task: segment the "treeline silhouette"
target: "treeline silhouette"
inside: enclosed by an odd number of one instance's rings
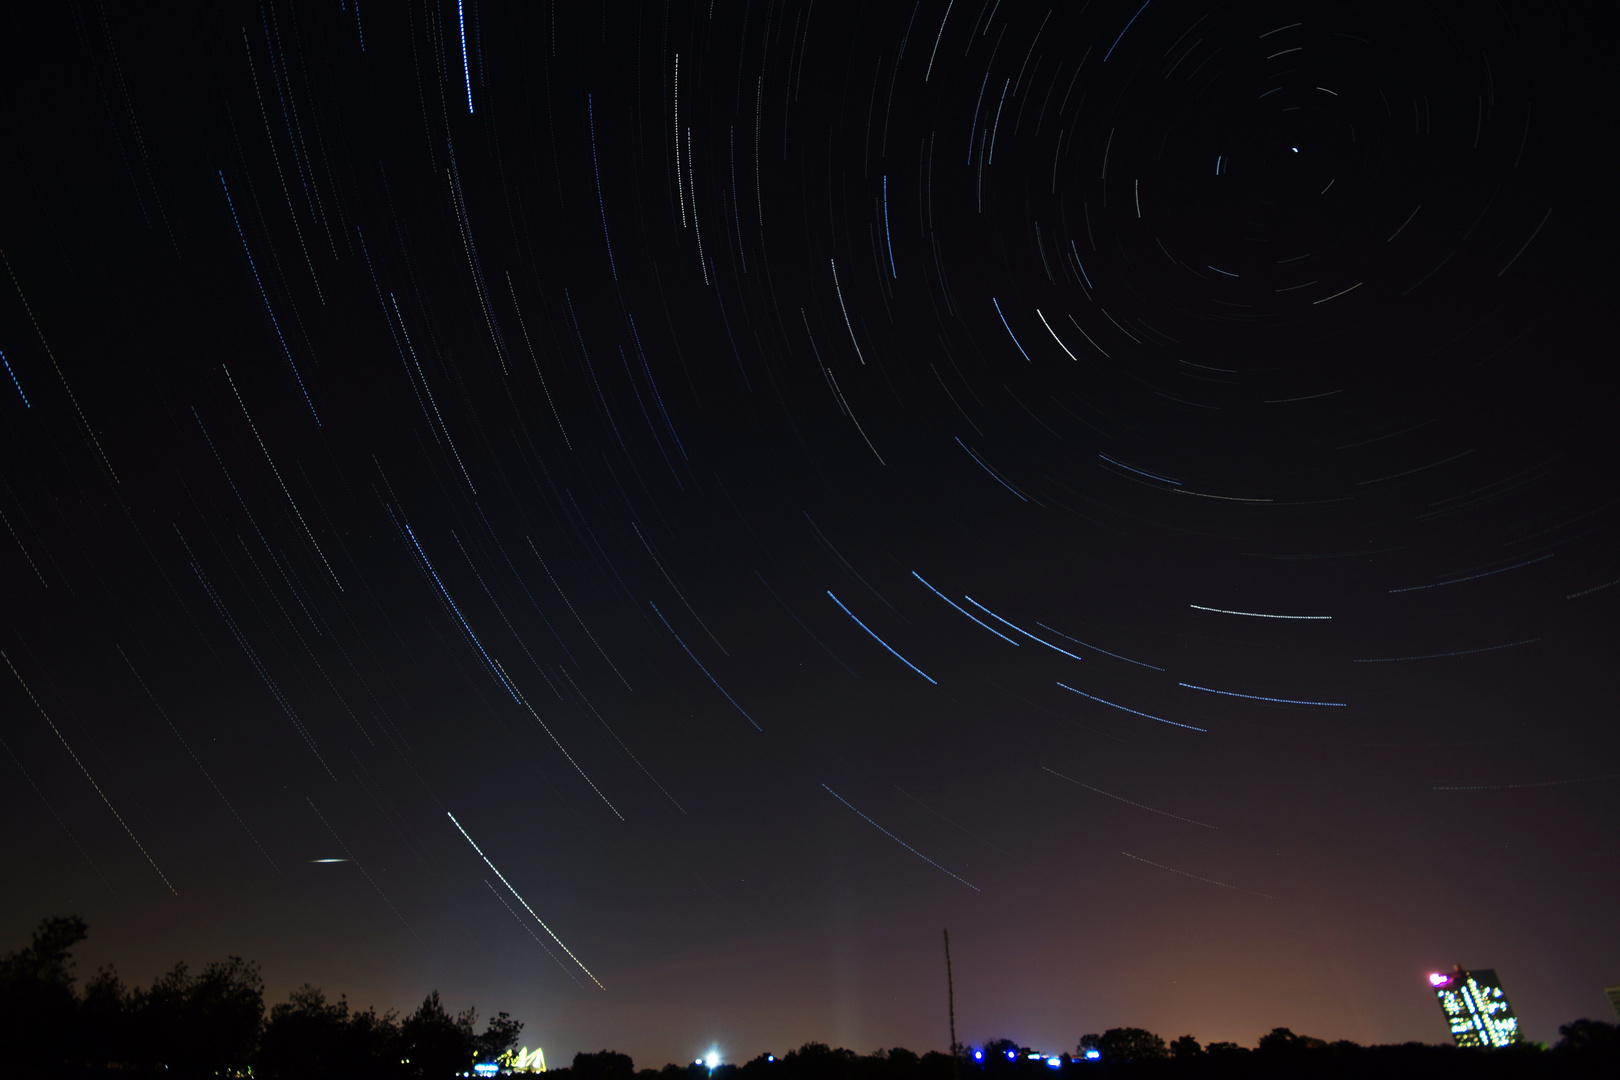
[[[259,966],[235,956],[194,973],[182,962],[143,989],[126,987],[111,967],[102,969],[78,991],[70,951],[87,937],[86,922],[73,916],[45,918],[26,947],[0,956],[0,1078],[21,1080],[117,1076],[127,1080],[244,1077],[292,1080],[440,1080],[467,1072],[476,1061],[493,1061],[516,1047],[523,1025],[502,1011],[478,1034],[474,1008],[450,1015],[435,991],[409,1016],[352,1009],[344,998],[330,1003],[319,989],[306,985],[266,1012]]]
[[[1620,1026],[1582,1019],[1560,1028],[1562,1039],[1551,1050],[1529,1043],[1502,1050],[1476,1050],[1416,1043],[1366,1047],[1347,1041],[1330,1043],[1279,1028],[1261,1037],[1255,1050],[1222,1041],[1203,1046],[1188,1034],[1169,1043],[1143,1028],[1118,1028],[1083,1036],[1074,1054],[1044,1055],[1009,1040],[995,1040],[980,1047],[962,1048],[957,1057],[936,1051],[920,1055],[899,1047],[864,1055],[811,1042],[783,1056],[761,1055],[743,1065],[721,1065],[712,1070],[700,1063],[635,1071],[631,1057],[610,1051],[575,1055],[572,1068],[554,1069],[547,1080],[1435,1080],[1620,1080]]]
[[[474,1009],[450,1015],[435,991],[409,1016],[355,1009],[306,984],[266,1012],[259,967],[236,956],[194,972],[179,963],[145,989],[125,987],[110,966],[77,988],[71,952],[88,935],[85,921],[75,916],[44,919],[28,946],[0,956],[0,1079],[99,1078],[189,1080],[223,1077],[287,1080],[442,1080],[468,1074],[476,1062],[497,1062],[517,1047],[522,1025],[502,1011],[478,1034]],[[1415,1043],[1365,1047],[1346,1041],[1330,1043],[1277,1027],[1252,1050],[1224,1041],[1203,1046],[1189,1034],[1169,1042],[1142,1028],[1117,1028],[1083,1036],[1074,1053],[1048,1057],[1004,1039],[950,1054],[894,1048],[864,1055],[812,1041],[778,1058],[764,1053],[743,1065],[675,1065],[636,1071],[631,1056],[611,1051],[575,1054],[571,1067],[552,1070],[548,1080],[1044,1080],[1172,1080],[1615,1080],[1620,1077],[1620,1027],[1585,1019],[1560,1027],[1561,1039],[1551,1049],[1528,1043],[1502,1050],[1471,1050]]]

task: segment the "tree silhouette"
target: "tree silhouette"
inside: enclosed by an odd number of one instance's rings
[[[605,1049],[595,1053],[575,1053],[572,1067],[574,1080],[634,1080],[635,1072],[632,1057]]]
[[[476,1037],[475,1056],[479,1062],[495,1062],[517,1049],[523,1026],[522,1022],[514,1019],[507,1013],[503,1011],[490,1018],[483,1033]]]
[[[1102,1035],[1090,1034],[1082,1037],[1079,1048],[1082,1058],[1087,1050],[1097,1050],[1105,1063],[1121,1063],[1164,1058],[1168,1056],[1168,1051],[1162,1037],[1144,1029],[1128,1027],[1107,1029]]]
[[[1009,1039],[994,1039],[986,1042],[982,1048],[985,1058],[986,1067],[1001,1066],[1004,1061],[1016,1060],[1023,1051],[1019,1044]]]
[[[45,918],[34,932],[29,946],[0,956],[0,1062],[7,1062],[20,1073],[40,1071],[67,1056],[77,1037],[77,1000],[74,990],[71,950],[86,938],[88,929],[82,917],[70,916]]]
[[[476,1044],[473,1028],[475,1013],[471,1008],[453,1017],[445,1011],[438,990],[433,990],[418,1009],[401,1024],[403,1057],[408,1066],[410,1075],[428,1080],[440,1080],[468,1070],[475,1056]]]
[[[1303,1050],[1315,1050],[1324,1049],[1329,1045],[1323,1040],[1308,1036],[1298,1035],[1285,1027],[1278,1027],[1260,1038],[1257,1049],[1262,1052],[1271,1053],[1296,1053]]]
[[[263,1032],[254,1072],[275,1080],[335,1080],[339,1077],[355,1080],[379,1080],[405,1075],[399,1026],[392,1012],[379,1017],[374,1010],[352,1011],[344,998],[329,1004],[320,990],[307,984],[291,993],[288,1001],[273,1006]]]
[[[227,961],[211,963],[196,977],[183,962],[155,980],[148,990],[129,993],[124,1007],[129,1055],[134,1065],[176,1077],[209,1077],[246,1070],[258,1045],[263,1019],[263,984],[257,964],[232,956]]]
[[[1620,1026],[1587,1019],[1580,1019],[1559,1028],[1562,1037],[1554,1049],[1555,1056],[1565,1062],[1568,1075],[1595,1078],[1620,1076]]]
[[[501,1011],[490,1019],[481,1034],[475,1034],[475,1009],[450,1016],[436,990],[403,1022],[392,1013],[353,1010],[344,998],[329,1003],[320,990],[306,984],[264,1015],[263,981],[258,966],[237,956],[209,964],[196,973],[182,961],[144,988],[126,988],[112,968],[104,968],[77,994],[74,985],[72,951],[88,934],[83,918],[47,917],[36,929],[28,946],[0,955],[0,1080],[105,1076],[131,1080],[193,1080],[251,1076],[279,1080],[445,1080],[469,1071],[474,1062],[495,1062],[516,1048],[524,1024]],[[626,1070],[596,1080],[633,1080],[627,1056],[604,1053],[623,1062]]]
[[[79,1005],[77,1058],[90,1069],[104,1069],[118,1059],[127,1043],[126,988],[112,967],[104,967],[86,985]]]

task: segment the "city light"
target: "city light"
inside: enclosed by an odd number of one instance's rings
[[[1498,1048],[1513,1045],[1521,1040],[1518,1021],[1493,970],[1464,971],[1459,967],[1449,974],[1434,973],[1429,978],[1457,1046]]]
[[[1046,1062],[1047,1066],[1054,1069],[1061,1068],[1062,1062],[1058,1056],[1055,1055],[1047,1057]]]
[[[1088,1060],[1098,1060],[1101,1056],[1100,1051],[1096,1049],[1087,1049],[1084,1053],[1084,1057]]]
[[[487,1077],[499,1075],[500,1067],[497,1063],[479,1063],[474,1065],[473,1072],[480,1077]]]
[[[721,1064],[722,1059],[717,1047],[711,1047],[705,1056],[699,1063],[705,1065],[711,1072]]]
[[[979,1049],[975,1048],[972,1053],[972,1055],[975,1061],[982,1061],[984,1056],[983,1051]]]

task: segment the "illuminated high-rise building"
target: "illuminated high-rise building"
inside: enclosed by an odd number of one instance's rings
[[[1456,966],[1451,973],[1432,973],[1428,979],[1436,993],[1457,1047],[1499,1048],[1518,1043],[1521,1038],[1519,1023],[1493,969],[1466,971]]]

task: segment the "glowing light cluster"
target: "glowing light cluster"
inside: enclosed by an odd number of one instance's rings
[[[1048,1067],[1054,1069],[1061,1069],[1065,1063],[1064,1059],[1061,1055],[1040,1051],[1026,1050],[1021,1053],[1029,1062],[1042,1062]],[[981,1063],[985,1062],[985,1050],[978,1047],[969,1047],[968,1050],[973,1062]],[[1018,1062],[1021,1052],[1017,1049],[1005,1049],[1004,1054],[1006,1059],[1011,1062]]]
[[[547,1071],[543,1049],[537,1046],[533,1050],[522,1048],[500,1060],[514,1072],[543,1072]]]
[[[1452,973],[1433,973],[1429,977],[1457,1046],[1498,1048],[1516,1044],[1521,1038],[1518,1021],[1493,970],[1465,971],[1459,968]]]

